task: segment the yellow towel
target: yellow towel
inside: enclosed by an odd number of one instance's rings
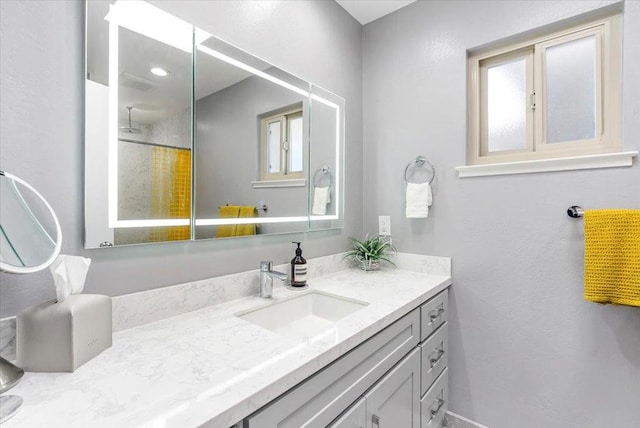
[[[236,231],[236,236],[256,235],[256,224],[238,224]],[[252,218],[257,217],[257,211],[255,207],[251,206],[242,206],[239,210],[239,218]]]
[[[231,237],[236,236],[236,229],[238,226],[234,224],[229,225],[221,225],[217,226],[216,233],[216,238]],[[230,206],[220,206],[219,209],[220,218],[237,218],[239,214],[240,210],[240,206]]]
[[[601,303],[609,303],[636,306],[640,306],[640,210],[610,209],[612,210],[585,210],[584,219],[585,247],[585,272],[584,295],[585,300]]]
[[[216,234],[216,238],[255,235],[256,233],[256,224],[234,224],[230,225],[221,225],[217,227]],[[257,209],[253,206],[220,206],[219,210],[220,212],[220,218],[252,218],[257,217]]]

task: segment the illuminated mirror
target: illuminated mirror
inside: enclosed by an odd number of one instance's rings
[[[344,100],[226,43],[157,7],[142,1],[87,1],[85,141],[85,248],[179,240],[221,238],[304,231],[342,226],[342,155],[344,140]]]

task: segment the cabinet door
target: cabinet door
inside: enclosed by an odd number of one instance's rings
[[[379,381],[370,391],[365,394],[367,415],[366,428],[420,428],[420,356],[419,349],[415,349]]]
[[[366,402],[364,398],[360,398],[357,402],[350,407],[347,411],[326,428],[364,428],[366,423]]]

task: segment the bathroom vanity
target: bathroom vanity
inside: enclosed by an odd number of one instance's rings
[[[264,428],[313,426],[337,428],[358,427],[406,427],[415,428],[440,427],[445,413],[448,400],[448,383],[446,369],[447,353],[447,328],[446,324],[448,291],[444,290],[424,304],[409,313],[288,392],[246,419],[244,427],[249,428]]]
[[[447,300],[451,277],[441,271],[437,275],[400,269],[384,269],[376,273],[348,269],[310,279],[310,290],[294,291],[281,287],[274,289],[274,299],[246,297],[116,332],[113,347],[72,373],[28,373],[15,389],[24,399],[24,407],[5,427],[156,427],[291,427],[310,426],[352,427],[439,427],[447,407]],[[185,286],[184,293],[203,292],[195,286]],[[303,320],[298,324],[287,321],[287,316]],[[303,316],[292,314],[295,310],[307,311]]]

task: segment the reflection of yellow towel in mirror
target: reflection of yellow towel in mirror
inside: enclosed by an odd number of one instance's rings
[[[224,219],[231,218],[237,218],[239,214],[240,210],[240,206],[231,206],[228,205],[224,206],[219,206],[219,214],[220,218]],[[216,238],[231,237],[236,236],[236,231],[237,225],[234,224],[230,225],[218,225],[216,231]]]
[[[256,224],[241,224],[237,225],[236,236],[256,235]],[[257,211],[255,207],[251,206],[241,206],[238,218],[252,218],[257,217]]]
[[[216,234],[216,238],[253,235],[256,235],[256,224],[235,224],[233,225],[221,225],[217,227]],[[227,205],[219,207],[220,218],[252,218],[257,217],[257,211],[255,207],[251,206],[234,206]]]

